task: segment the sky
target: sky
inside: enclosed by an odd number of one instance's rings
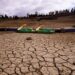
[[[7,14],[9,16],[17,15],[20,16],[26,16],[27,14],[28,13],[33,14],[37,11],[39,13],[47,14],[48,13],[51,11],[61,10],[66,9],[70,9],[74,7],[75,7],[75,0],[0,0],[0,14]]]

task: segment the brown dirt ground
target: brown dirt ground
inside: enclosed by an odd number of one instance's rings
[[[75,75],[75,33],[63,33],[47,34],[42,34],[24,33],[8,32],[0,32],[0,75]],[[3,27],[14,27],[18,26],[18,27],[26,23],[28,26],[33,27],[37,27],[41,25],[43,25],[43,27],[62,27],[75,25],[75,19],[73,17],[69,17],[63,18],[63,17],[59,19],[54,21],[55,20],[51,21],[50,20],[46,21],[44,20],[39,22],[35,21],[27,20],[8,21],[0,22],[0,26]],[[32,38],[28,40],[26,39],[30,37]]]

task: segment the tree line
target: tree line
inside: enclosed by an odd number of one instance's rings
[[[49,13],[45,15],[46,14],[40,14],[37,12],[34,13],[36,14],[29,14],[28,12],[27,16],[22,17],[16,16],[9,16],[5,14],[6,15],[0,15],[0,20],[4,20],[13,19],[15,20],[20,19],[35,19],[39,20],[44,19],[51,19],[49,20],[57,19],[59,17],[66,16],[75,15],[75,8],[70,9],[72,10],[65,9],[67,10],[58,11],[50,12]]]

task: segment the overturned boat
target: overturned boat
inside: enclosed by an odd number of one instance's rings
[[[63,28],[55,28],[55,32],[59,33],[68,32],[75,32],[75,27],[65,27]]]
[[[0,31],[17,31],[17,27],[0,27]]]

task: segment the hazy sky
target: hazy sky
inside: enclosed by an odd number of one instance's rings
[[[23,16],[27,14],[28,13],[35,13],[33,12],[38,11],[40,13],[45,13],[45,14],[49,12],[49,11],[60,10],[65,9],[69,9],[73,7],[75,7],[75,0],[0,0],[0,14],[6,14],[10,16],[14,15]]]

